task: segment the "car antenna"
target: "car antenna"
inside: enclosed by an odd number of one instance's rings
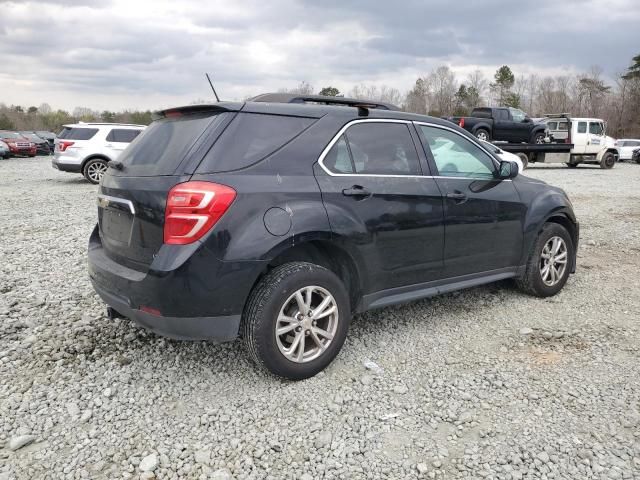
[[[208,73],[205,73],[207,79],[212,89],[217,102],[220,102],[220,100],[213,85],[209,75]]]

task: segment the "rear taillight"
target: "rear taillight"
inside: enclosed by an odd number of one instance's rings
[[[68,147],[72,146],[75,142],[71,141],[59,141],[58,146],[58,148],[60,152],[64,152]]]
[[[464,128],[465,122],[464,123],[464,118],[461,118],[459,121],[459,127]]]
[[[200,239],[211,229],[227,210],[237,196],[235,190],[225,185],[201,181],[191,181],[174,186],[169,192],[165,212],[164,235],[164,243],[181,245],[192,243]]]

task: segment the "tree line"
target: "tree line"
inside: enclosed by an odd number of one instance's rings
[[[576,75],[540,76],[536,74],[518,75],[507,65],[501,66],[490,80],[479,69],[460,79],[448,66],[441,66],[418,78],[412,88],[404,93],[392,86],[365,84],[357,85],[344,93],[349,97],[381,101],[398,105],[405,111],[435,116],[468,115],[473,108],[483,106],[510,106],[523,109],[532,117],[542,117],[550,113],[569,113],[573,116],[603,118],[607,123],[607,133],[615,137],[640,137],[640,54],[633,58],[630,66],[624,71],[617,74],[611,83],[603,77],[603,70],[596,66]],[[52,110],[47,103],[26,108],[14,105],[10,106],[0,103],[0,129],[23,130],[47,130],[58,132],[65,123],[97,121],[125,123],[149,124],[152,119],[151,111],[98,112],[85,107],[77,107],[70,113],[63,110]],[[301,94],[343,95],[336,86],[327,86],[316,91],[310,83],[303,81],[295,87],[278,91]],[[205,103],[201,99],[192,103]]]

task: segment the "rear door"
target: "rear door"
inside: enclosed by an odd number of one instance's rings
[[[442,274],[443,236],[443,211],[441,193],[432,177],[424,176],[416,148],[417,135],[409,121],[371,119],[353,121],[338,134],[321,155],[316,172],[332,231],[340,242],[370,268],[365,279],[367,294],[394,287],[421,283],[440,278]]]
[[[523,111],[515,108],[508,108],[511,118],[511,137],[512,141],[520,143],[522,142],[529,143],[531,135],[530,134],[533,124],[531,121],[527,121],[527,116]]]
[[[105,140],[105,154],[107,154],[109,158],[113,160],[117,159],[125,148],[139,135],[142,130],[140,129],[135,129],[113,128],[108,133]]]
[[[438,186],[444,197],[445,233],[444,266],[445,276],[449,278],[518,266],[522,251],[524,217],[527,208],[521,201],[512,181],[495,179],[496,159],[465,136],[449,128],[431,124],[417,124]]]
[[[497,108],[493,110],[493,117],[494,121],[493,126],[493,139],[501,141],[514,141],[513,123],[509,111],[505,108]]]

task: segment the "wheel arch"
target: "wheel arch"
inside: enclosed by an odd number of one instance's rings
[[[271,270],[286,263],[300,261],[312,263],[328,269],[338,276],[348,290],[351,311],[355,311],[362,295],[361,278],[361,272],[355,259],[344,249],[327,239],[323,238],[318,238],[291,245],[285,248],[280,248],[268,261],[264,269],[255,281],[254,286]]]
[[[548,223],[555,223],[560,225],[566,229],[570,235],[574,248],[574,254],[571,259],[570,272],[574,273],[576,269],[577,251],[579,239],[579,228],[577,222],[568,215],[566,211],[560,210],[562,211],[557,211],[549,215],[541,224],[539,228],[538,233],[542,230],[543,226]]]
[[[85,173],[84,172],[84,170],[86,165],[90,160],[99,159],[106,161],[107,163],[111,161],[111,159],[107,156],[103,154],[93,154],[88,156],[82,161],[81,166],[81,172]]]

